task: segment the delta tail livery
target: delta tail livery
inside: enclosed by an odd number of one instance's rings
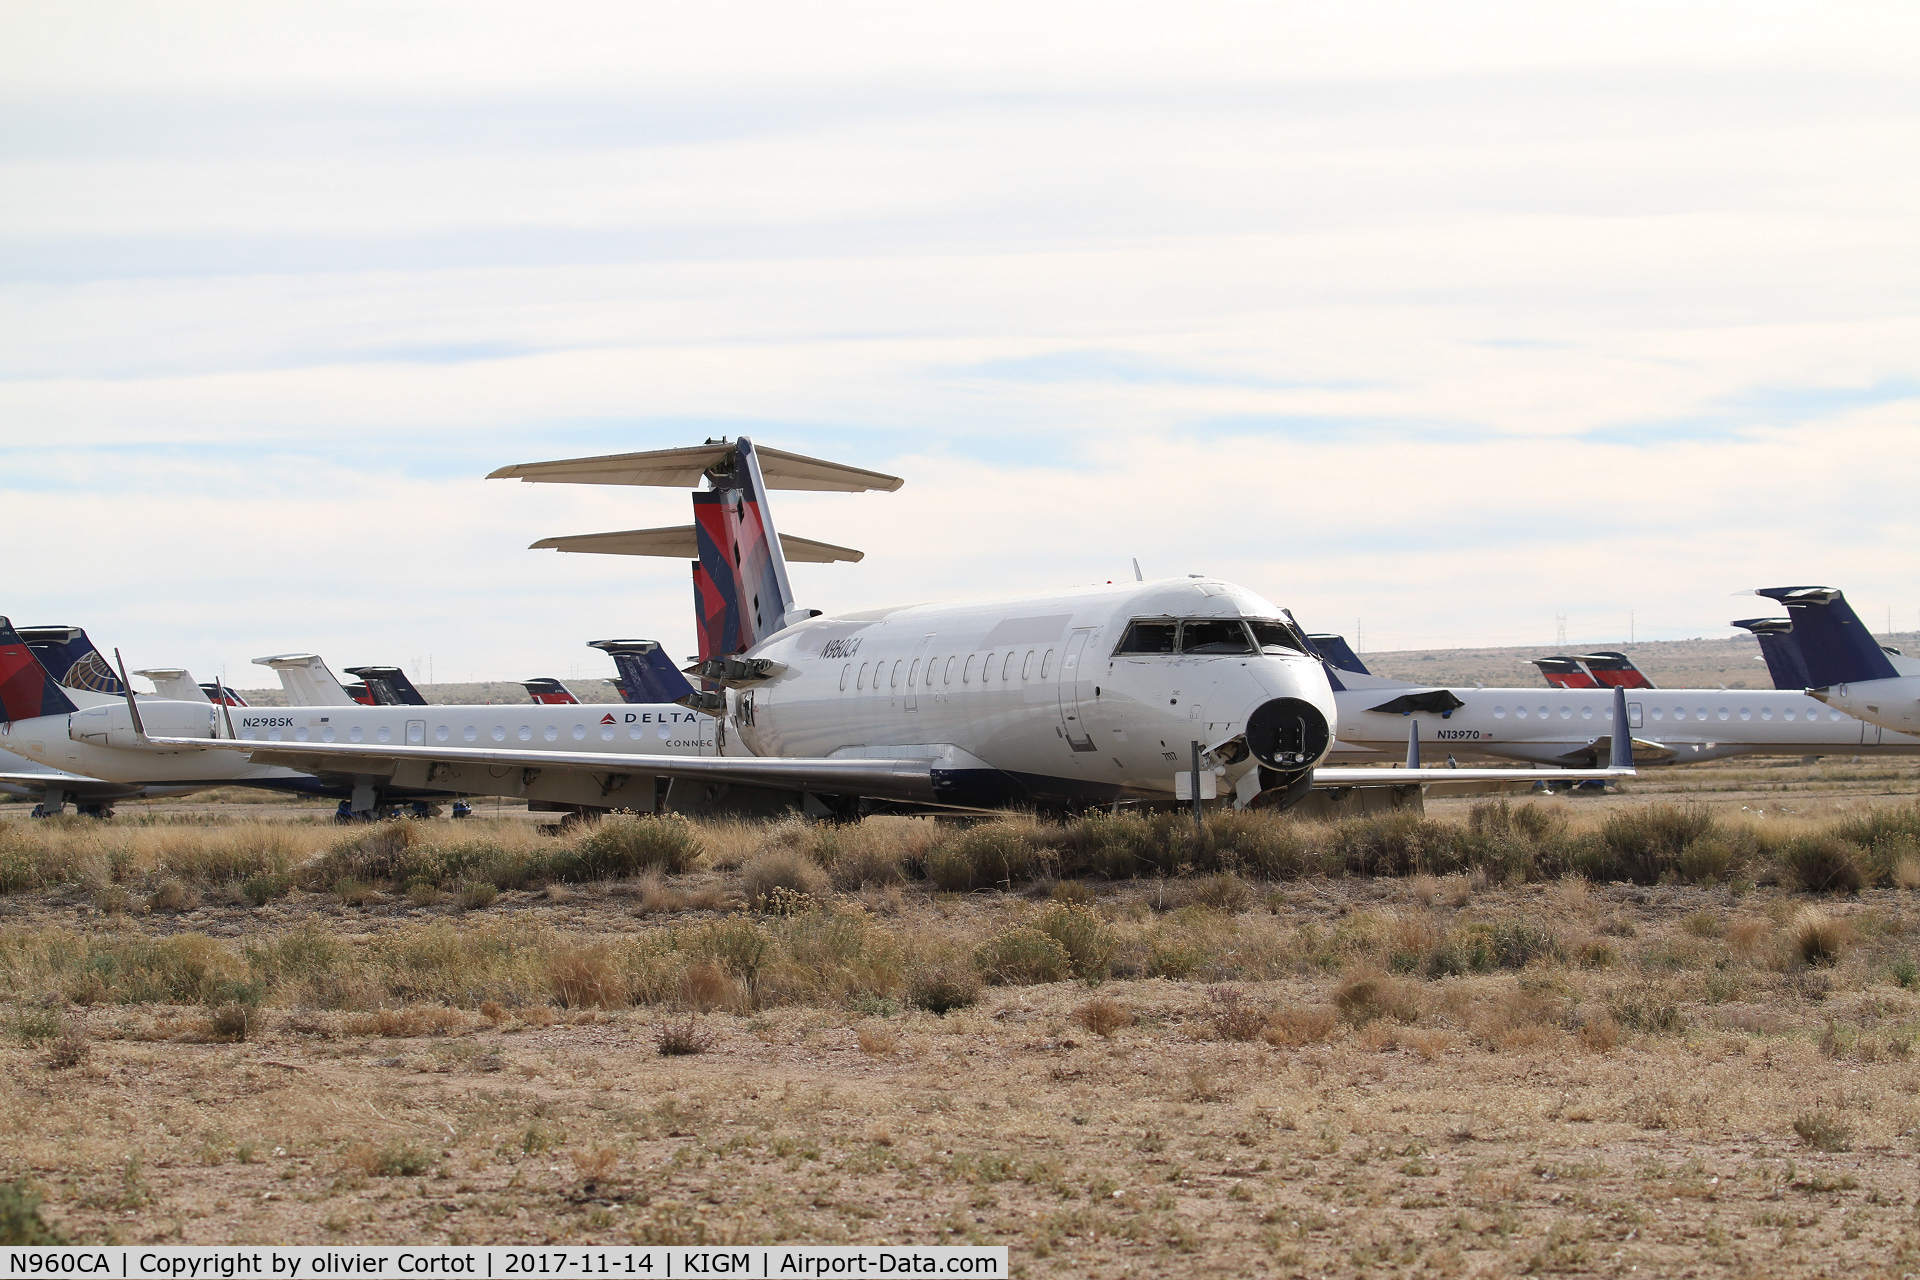
[[[1754,593],[1785,605],[1791,620],[1790,633],[1803,659],[1810,696],[1871,726],[1878,735],[1903,737],[1920,731],[1920,665],[1881,646],[1837,589],[1817,586],[1762,588]]]

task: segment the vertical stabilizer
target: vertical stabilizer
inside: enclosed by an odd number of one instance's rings
[[[182,668],[149,668],[133,671],[152,682],[159,697],[169,700],[210,703],[212,699],[193,678],[187,670]]]
[[[620,674],[623,693],[628,702],[658,704],[681,703],[697,693],[686,676],[675,667],[660,643],[642,640],[603,640],[590,642],[591,646],[603,650],[613,659]]]
[[[371,705],[428,705],[427,701],[398,666],[363,666],[344,669],[349,673],[361,677],[372,700]]]
[[[534,703],[544,705],[577,705],[580,701],[568,687],[556,678],[534,678],[521,682]]]
[[[1824,687],[1845,683],[1894,678],[1900,674],[1838,589],[1814,586],[1758,589],[1755,594],[1779,601],[1787,607],[1792,621],[1792,636],[1807,666],[1808,687]]]
[[[56,683],[62,687],[120,696],[125,694],[125,687],[82,628],[71,626],[32,626],[18,629],[18,633]]]
[[[1753,618],[1733,621],[1730,625],[1746,629],[1756,637],[1775,689],[1787,690],[1805,689],[1812,685],[1807,665],[1793,632],[1791,618]]]
[[[1327,633],[1316,633],[1307,637],[1325,662],[1336,669],[1363,675],[1371,674],[1342,635]]]
[[[0,714],[8,723],[74,713],[76,708],[8,619],[0,616]]]
[[[356,703],[317,654],[295,653],[255,658],[253,663],[269,667],[278,673],[291,706],[352,706]]]
[[[1554,656],[1546,658],[1529,660],[1536,667],[1549,685],[1556,688],[1587,689],[1602,687],[1578,660],[1567,656]]]
[[[1650,689],[1656,687],[1623,652],[1615,651],[1598,651],[1593,653],[1578,655],[1577,660],[1601,686],[1623,689]]]

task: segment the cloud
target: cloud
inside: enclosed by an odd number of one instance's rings
[[[1920,133],[1911,14],[1845,6],[1815,22],[1741,6],[1558,14],[1512,6],[975,8],[963,22],[883,5],[826,18],[785,9],[339,7],[322,24],[234,5],[161,20],[74,5],[35,10],[0,59],[0,413],[8,466],[0,479],[16,621],[74,620],[151,661],[239,671],[259,652],[319,647],[338,664],[435,654],[436,671],[508,677],[604,666],[581,642],[605,634],[655,635],[691,652],[684,564],[526,552],[537,536],[685,522],[684,495],[483,483],[498,464],[739,436],[905,475],[900,495],[781,495],[782,528],[869,551],[862,565],[795,567],[806,600],[831,607],[1092,581],[1148,571],[1224,573],[1331,629],[1362,617],[1373,644],[1540,640],[1563,612],[1576,635],[1696,635],[1719,626],[1726,592],[1759,580],[1834,581],[1871,617],[1908,596],[1914,456],[1920,181],[1901,163]]]

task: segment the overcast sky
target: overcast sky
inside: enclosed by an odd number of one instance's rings
[[[483,482],[502,463],[689,444],[723,433],[901,475],[898,494],[776,496],[783,530],[867,550],[863,564],[794,568],[801,603],[826,609],[1120,579],[1199,571],[1231,578],[1372,649],[1537,643],[1643,639],[1719,634],[1766,603],[1732,593],[1781,582],[1840,585],[1875,628],[1920,626],[1914,556],[1920,451],[1920,13],[1913,4],[1315,5],[89,4],[12,2],[0,8],[0,468],[7,574],[0,609],[18,623],[77,622],[130,661],[267,684],[252,656],[316,648],[336,667],[394,660],[442,680],[611,674],[587,639],[641,635],[694,651],[685,563],[526,551],[536,537],[687,522],[683,492]]]

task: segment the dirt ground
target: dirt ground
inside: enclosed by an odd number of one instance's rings
[[[1877,889],[1818,903],[1855,940],[1835,964],[1814,968],[1765,961],[1763,939],[1783,937],[1811,900],[1786,888],[1472,884],[1362,879],[1271,885],[1208,927],[1248,941],[1526,921],[1613,956],[1435,978],[1388,978],[1379,1011],[1352,1003],[1352,974],[1329,962],[1263,982],[1141,980],[988,987],[977,1005],[939,1016],[886,1003],[691,1014],[668,1008],[456,1008],[422,1003],[361,1012],[265,1007],[240,1043],[215,1043],[207,1007],[130,1005],[61,1009],[91,1037],[79,1065],[56,1066],[46,1042],[0,1039],[0,1169],[43,1193],[46,1219],[75,1239],[120,1242],[971,1242],[1007,1244],[1020,1275],[1910,1275],[1920,1270],[1920,993],[1898,960],[1920,956],[1920,907],[1911,890]],[[391,898],[359,907],[300,891],[270,904],[103,918],[79,892],[41,891],[0,897],[0,930],[201,934],[231,946],[316,923],[349,948],[370,948],[429,926],[521,921],[589,940],[684,924],[640,909],[620,885],[505,893],[484,914]],[[1609,806],[1691,794],[1727,811],[1787,807],[1795,819],[1913,798],[1912,772],[1881,765],[1691,770],[1691,789],[1656,780],[1572,804]],[[982,928],[1023,906],[1014,895],[913,893],[871,904],[909,926]],[[1160,911],[1141,886],[1102,887],[1102,910]],[[1237,1039],[1243,1010],[1274,1011],[1259,1039]],[[706,1044],[699,1054],[663,1056],[667,1033]]]

